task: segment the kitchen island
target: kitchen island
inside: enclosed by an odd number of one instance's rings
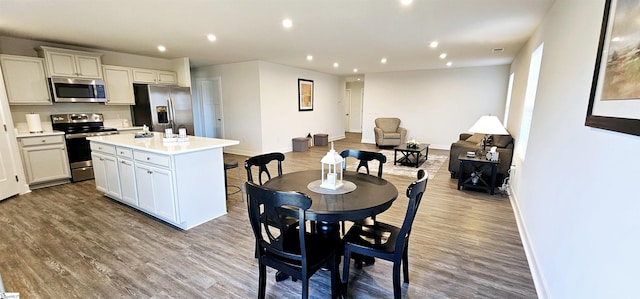
[[[188,141],[178,142],[165,142],[161,133],[156,133],[150,138],[135,138],[133,134],[128,134],[88,137],[91,146],[96,188],[108,197],[121,202],[185,230],[226,214],[226,189],[224,177],[223,147],[237,145],[240,141],[223,139],[188,136]]]

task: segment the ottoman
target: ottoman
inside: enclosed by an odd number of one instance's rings
[[[299,152],[306,151],[309,149],[309,145],[308,140],[306,137],[298,137],[292,139],[293,151],[295,152]]]
[[[314,134],[314,145],[317,146],[327,146],[328,144],[328,134]]]

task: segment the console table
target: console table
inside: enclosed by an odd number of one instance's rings
[[[462,188],[479,189],[487,191],[492,195],[494,194],[497,172],[497,167],[500,161],[492,161],[488,160],[484,157],[467,157],[464,153],[458,156],[460,163],[458,175],[458,191]]]

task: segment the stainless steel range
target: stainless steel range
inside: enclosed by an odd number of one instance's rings
[[[102,114],[96,113],[81,113],[77,114],[55,114],[51,115],[52,126],[54,130],[65,131],[66,144],[73,182],[86,180],[94,178],[93,165],[92,166],[90,144],[86,137],[106,135],[119,134],[116,128],[105,128],[103,125],[104,119]]]

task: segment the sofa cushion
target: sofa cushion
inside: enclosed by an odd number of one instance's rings
[[[513,138],[509,135],[493,135],[493,140],[492,145],[502,148],[506,147],[511,143]]]
[[[483,138],[484,138],[484,134],[476,133],[470,137],[465,140],[465,141],[470,142],[476,144],[477,144],[481,143]]]
[[[390,132],[384,132],[383,135],[385,139],[399,139],[401,138],[401,134],[400,133]]]

